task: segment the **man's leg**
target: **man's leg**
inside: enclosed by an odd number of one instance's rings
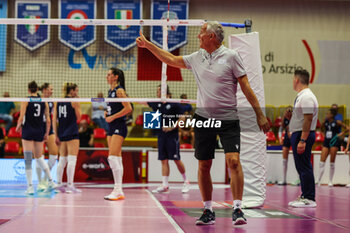
[[[205,203],[210,201],[211,202],[212,200],[212,190],[213,192],[212,182],[211,178],[210,171],[212,164],[212,160],[199,160],[198,175],[198,183],[200,190],[203,202]],[[210,202],[204,207],[211,210],[212,212],[212,207]]]
[[[240,162],[239,153],[233,152],[235,153],[226,153],[225,160],[226,158],[226,163],[230,171],[231,175],[231,181],[230,183],[232,195],[234,200],[242,200],[244,181],[242,167]]]

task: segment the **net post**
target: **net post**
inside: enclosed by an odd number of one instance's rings
[[[252,20],[248,19],[246,21],[245,19],[244,25],[245,23],[246,33],[250,33],[252,30]]]

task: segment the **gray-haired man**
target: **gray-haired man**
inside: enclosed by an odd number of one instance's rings
[[[234,208],[232,216],[233,223],[237,225],[246,224],[246,220],[241,209],[241,203],[243,192],[243,173],[239,158],[240,146],[240,128],[237,113],[236,93],[237,89],[237,83],[239,83],[243,92],[254,109],[256,114],[259,127],[266,132],[270,129],[266,118],[262,112],[258,101],[254,93],[250,87],[241,58],[237,52],[229,49],[222,45],[224,37],[224,32],[222,26],[217,22],[207,22],[202,27],[198,37],[201,49],[193,54],[185,56],[176,56],[164,50],[159,48],[147,40],[141,32],[136,41],[139,47],[147,48],[150,51],[160,60],[174,67],[191,69],[196,79],[198,88],[197,95],[197,108],[195,116],[197,121],[205,121],[212,118],[222,121],[221,128],[195,128],[195,157],[199,160],[198,181],[201,194],[204,204],[204,210],[203,214],[196,222],[197,225],[207,225],[215,223],[215,214],[212,210],[212,183],[210,174],[210,170],[215,151],[216,136],[219,135],[224,148],[226,163],[230,169],[231,177],[231,189],[234,201]]]

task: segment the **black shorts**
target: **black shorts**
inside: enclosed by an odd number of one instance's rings
[[[124,121],[120,122],[113,122],[108,124],[109,126],[108,134],[106,135],[110,136],[115,135],[119,135],[123,137],[124,138],[126,138],[127,134],[127,127]]]
[[[285,147],[290,148],[291,146],[290,138],[289,138],[287,133],[286,132],[284,138],[283,143],[283,147]]]
[[[79,141],[79,136],[77,133],[76,135],[72,135],[64,136],[63,137],[59,136],[60,141],[64,142],[73,140],[78,139]]]
[[[329,148],[334,147],[341,148],[342,142],[343,144],[343,139],[333,137],[332,139],[325,139],[323,145],[324,147]]]
[[[22,139],[30,141],[41,142],[43,141],[45,133],[43,129],[44,128],[39,129],[27,128],[23,128],[22,131]]]
[[[224,149],[224,153],[236,152],[239,153],[240,151],[240,127],[239,120],[221,120],[221,128],[200,128],[194,127],[195,139],[195,157],[199,160],[209,160],[214,159],[215,150],[217,135],[219,135],[221,143]],[[195,114],[193,118],[197,121],[205,121],[208,119]]]
[[[158,138],[158,160],[180,160],[180,148],[178,135],[174,136],[159,135]]]

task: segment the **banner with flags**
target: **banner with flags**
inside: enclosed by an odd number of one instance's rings
[[[160,0],[152,0],[151,7],[151,15],[152,19],[167,19],[169,15],[169,20],[188,19],[188,13],[189,9],[188,5],[189,1],[187,0],[174,0],[170,2],[170,9],[168,15],[168,1]],[[168,35],[168,50],[172,51],[186,44],[187,42],[187,26],[177,26],[169,28]],[[151,41],[160,47],[162,47],[162,42],[163,38],[162,27],[160,26],[151,26]]]
[[[61,25],[59,32],[59,39],[62,43],[71,48],[78,51],[92,44],[96,39],[96,31],[95,26],[87,25]],[[66,19],[96,19],[96,0],[59,0],[59,18]]]
[[[0,72],[4,72],[6,69],[6,53],[7,35],[7,25],[0,25]],[[0,18],[7,18],[7,0],[0,0]]]
[[[105,19],[117,19],[121,20],[134,19],[142,19],[142,0],[105,0]],[[105,26],[105,41],[115,47],[122,51],[125,51],[136,45],[136,38],[139,36],[140,26],[132,26],[123,25],[119,26]]]
[[[50,27],[47,25],[16,25],[15,30],[15,41],[17,42],[29,50],[32,51],[42,46],[50,41]],[[17,0],[16,3],[15,11],[16,18],[50,18],[50,1],[43,0],[41,1],[25,1]]]

